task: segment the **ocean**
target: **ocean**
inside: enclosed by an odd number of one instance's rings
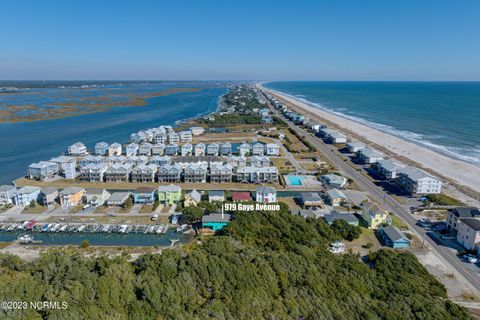
[[[194,83],[172,82],[144,83],[140,82],[127,84],[95,83],[89,84],[94,90],[79,86],[66,86],[58,83],[41,87],[30,87],[23,83],[19,90],[32,91],[20,94],[0,95],[0,106],[10,100],[20,105],[24,101],[29,104],[49,104],[51,99],[55,98],[64,99],[64,90],[69,90],[67,96],[101,95],[101,91],[109,88],[115,92],[124,90],[137,93],[147,93],[174,87],[199,87],[200,91],[179,93],[146,99],[148,105],[128,107],[112,107],[109,111],[48,120],[42,120],[30,122],[0,123],[0,184],[10,183],[13,179],[26,175],[27,168],[30,163],[49,159],[64,153],[69,145],[81,140],[88,148],[93,149],[95,143],[100,141],[125,143],[129,141],[131,133],[161,125],[174,125],[177,120],[182,120],[216,111],[219,97],[226,92],[226,88],[214,83]],[[15,87],[15,81],[7,87]]]
[[[297,82],[271,82],[264,84],[265,87],[282,92],[317,107],[365,124],[369,126],[414,142],[448,155],[480,166],[480,82],[322,82]]]

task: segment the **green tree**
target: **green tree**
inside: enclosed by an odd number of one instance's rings
[[[90,245],[89,241],[86,239],[82,241],[80,245],[81,248],[85,248],[84,249],[89,247]]]

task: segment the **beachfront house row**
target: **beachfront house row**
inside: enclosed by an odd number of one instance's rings
[[[277,202],[277,193],[275,188],[267,186],[260,186],[255,188],[255,198],[256,202],[261,203],[273,203]]]
[[[167,145],[166,144],[165,151],[165,155],[174,156],[178,155],[179,151],[179,146],[175,143],[171,143]]]
[[[378,161],[384,159],[384,155],[380,152],[369,148],[364,148],[358,151],[358,156],[359,160],[365,164],[373,164]]]
[[[458,225],[457,240],[465,249],[470,250],[477,250],[480,242],[480,220],[471,218],[464,218],[460,219]]]
[[[181,177],[182,169],[179,165],[173,165],[167,164],[158,168],[157,175],[157,181],[161,183],[164,182],[176,182],[180,181]]]
[[[196,156],[204,156],[206,152],[206,148],[205,144],[201,143],[195,145],[194,154]]]
[[[248,164],[247,163],[246,157],[240,156],[236,156],[232,155],[227,158],[227,164],[233,167],[244,167]]]
[[[129,144],[125,147],[125,153],[127,157],[134,156],[138,154],[139,146],[139,144],[133,142]]]
[[[155,181],[155,176],[157,172],[157,167],[155,164],[151,164],[147,165],[145,164],[141,164],[132,169],[131,178],[132,182],[134,182],[151,183]]]
[[[200,165],[192,164],[188,166],[187,166],[184,171],[184,182],[189,183],[206,183],[207,167]]]
[[[263,156],[265,151],[265,146],[263,144],[259,143],[256,143],[252,145],[252,155],[257,156]]]
[[[16,191],[16,187],[12,185],[4,185],[0,186],[0,204],[5,205],[13,204]]]
[[[383,224],[390,224],[390,219],[387,212],[381,209],[376,203],[371,202],[367,202],[362,205],[362,218],[366,223],[369,229],[376,229]]]
[[[389,159],[382,159],[373,164],[373,168],[379,176],[387,180],[389,180],[396,179],[400,170],[404,168],[405,166],[399,163]]]
[[[204,215],[202,218],[202,228],[210,229],[214,231],[216,231],[220,230],[227,225],[228,225],[231,219],[231,215],[229,214],[217,213],[210,213],[212,214]]]
[[[406,167],[399,170],[397,182],[406,193],[410,195],[421,194],[437,194],[441,193],[442,184],[441,180],[429,174],[422,170],[412,167]]]
[[[112,143],[108,148],[108,155],[111,156],[118,156],[122,155],[122,145],[119,143]]]
[[[237,168],[236,177],[236,181],[244,183],[278,183],[278,168],[270,166],[266,167],[257,167],[245,166],[247,167]]]
[[[139,153],[140,156],[150,156],[151,154],[152,149],[153,145],[152,144],[148,142],[143,142],[145,143],[140,144],[138,153]]]
[[[87,148],[83,143],[79,142],[69,146],[68,147],[67,151],[69,156],[83,156],[88,154]]]
[[[58,189],[54,187],[42,187],[40,193],[39,198],[39,202],[44,206],[49,206],[54,205],[59,195]]]
[[[213,183],[228,183],[232,182],[233,171],[232,166],[228,165],[211,165],[210,168],[210,182]]]
[[[15,205],[20,206],[27,206],[33,201],[37,202],[39,199],[41,188],[39,187],[29,186],[25,186],[21,188],[17,190],[16,190],[14,198]]]
[[[362,143],[358,141],[352,141],[348,143],[347,144],[347,148],[350,153],[356,153],[361,150],[365,148],[365,145]]]
[[[206,154],[210,156],[218,156],[219,152],[219,148],[220,148],[219,144],[215,143],[212,143],[208,145],[206,150]]]
[[[151,157],[148,163],[149,164],[154,164],[158,166],[162,166],[167,164],[171,164],[171,158],[168,156],[154,156],[152,157]]]
[[[76,187],[68,187],[59,192],[59,196],[61,207],[64,209],[73,208],[79,205],[83,202],[83,199],[85,194],[85,190],[84,188]]]
[[[190,131],[187,130],[179,132],[180,142],[184,143],[187,142],[191,142],[192,140],[192,132]]]
[[[80,179],[85,181],[94,182],[103,182],[105,174],[109,168],[108,164],[104,163],[96,164],[92,163],[87,165],[80,168]]]
[[[343,188],[347,185],[348,181],[348,179],[342,176],[334,174],[328,174],[321,176],[321,180],[326,184],[332,187],[337,188]]]
[[[377,229],[377,234],[383,244],[390,247],[395,249],[399,249],[406,248],[410,246],[410,240],[397,228],[393,226],[382,227]]]
[[[325,206],[320,195],[316,192],[305,192],[301,194],[301,196],[300,201],[304,209],[316,210],[321,209]]]
[[[278,144],[274,143],[267,143],[265,146],[265,154],[268,156],[279,156],[280,152],[280,147]]]
[[[110,193],[107,190],[98,188],[87,188],[85,192],[85,203],[90,205],[94,207],[99,207],[104,205],[109,197],[110,197]]]
[[[238,148],[238,152],[241,157],[249,156],[251,153],[251,147],[250,145],[246,143],[242,143]]]
[[[191,191],[186,193],[185,196],[184,203],[184,207],[195,206],[197,206],[199,202],[200,204],[201,198],[201,194],[197,190],[193,190]]]
[[[346,143],[347,141],[347,137],[341,133],[335,130],[328,130],[326,134],[326,142],[333,144],[337,144]]]
[[[205,133],[205,129],[202,127],[191,127],[190,130],[193,136],[197,136],[201,135]]]
[[[151,152],[152,155],[162,155],[164,154],[165,146],[164,144],[157,143],[152,145]]]
[[[232,151],[232,147],[231,143],[227,142],[228,143],[222,143],[220,146],[220,155],[225,156],[231,155]]]
[[[179,186],[171,184],[172,185],[163,186],[159,186],[157,190],[158,198],[161,204],[162,203],[163,203],[167,205],[172,205],[180,201],[182,196],[182,190]]]
[[[130,198],[131,194],[130,192],[114,192],[108,197],[107,202],[107,206],[121,206]]]
[[[59,173],[59,168],[58,164],[53,162],[47,161],[41,161],[39,162],[30,164],[27,171],[29,180],[30,179],[41,180],[52,178]]]
[[[460,219],[475,218],[480,219],[480,210],[474,207],[458,207],[451,210],[449,210],[448,215],[446,220],[447,228],[450,231],[456,232],[458,229],[458,223]]]
[[[108,182],[127,182],[129,181],[131,172],[134,166],[130,163],[126,163],[124,164],[114,164],[107,169],[104,175],[105,177],[105,181]]]
[[[342,206],[347,204],[348,200],[348,199],[345,194],[341,190],[337,189],[331,189],[326,191],[326,196],[330,204],[335,207],[338,206]]]
[[[99,142],[95,144],[94,148],[94,152],[96,155],[105,156],[106,156],[109,149],[109,147],[108,143],[104,142]]]
[[[255,167],[259,167],[270,166],[270,158],[266,156],[253,156],[249,158],[247,164],[250,166]]]
[[[222,190],[212,190],[208,191],[208,201],[211,202],[221,202],[225,201],[225,192]]]
[[[192,144],[188,143],[187,143],[183,145],[182,144],[181,151],[181,156],[192,156],[193,151],[193,147]]]
[[[157,189],[153,187],[141,187],[132,192],[134,203],[139,204],[152,204],[154,203],[156,198],[155,194]]]

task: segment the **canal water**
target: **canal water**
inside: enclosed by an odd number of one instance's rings
[[[144,234],[130,233],[126,234],[114,233],[93,233],[55,232],[51,233],[47,232],[35,232],[22,230],[14,231],[0,231],[0,242],[12,242],[22,235],[31,235],[36,240],[44,241],[39,245],[80,245],[83,240],[88,240],[90,245],[101,246],[170,246],[170,239],[178,240],[178,243],[188,243],[193,239],[193,235],[189,234],[177,233],[174,229],[170,229],[164,234]]]

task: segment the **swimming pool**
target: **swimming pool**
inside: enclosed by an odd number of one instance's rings
[[[298,186],[302,185],[302,181],[303,177],[302,176],[292,175],[288,175],[287,177],[290,185],[294,186]]]

